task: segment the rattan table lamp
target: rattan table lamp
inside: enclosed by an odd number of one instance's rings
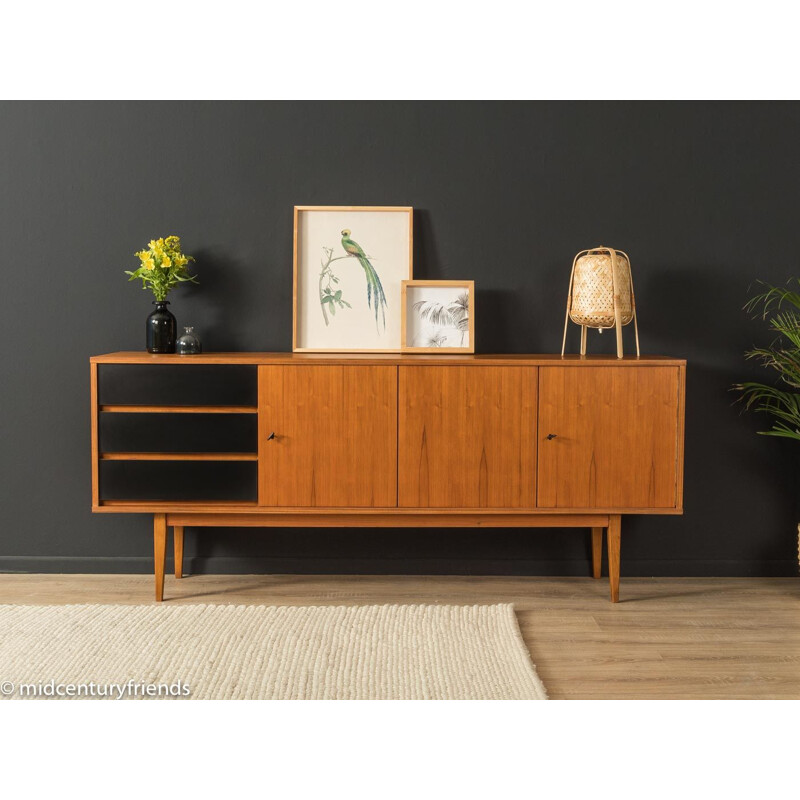
[[[629,258],[625,252],[602,246],[579,252],[574,259],[570,280],[562,345],[562,356],[564,356],[569,319],[581,326],[581,338],[580,355],[586,355],[587,328],[595,328],[601,331],[614,328],[616,332],[617,358],[623,358],[622,328],[633,320],[634,324],[637,357],[640,354],[634,292]]]

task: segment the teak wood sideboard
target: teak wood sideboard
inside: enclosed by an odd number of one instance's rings
[[[618,601],[622,514],[682,514],[685,360],[663,357],[635,357],[528,355],[453,355],[224,353],[187,356],[124,352],[91,357],[91,455],[93,512],[154,514],[155,598],[162,601],[168,527],[174,528],[175,577],[181,577],[185,526],[314,527],[590,527],[594,578],[600,578],[603,533],[606,529],[611,600]]]

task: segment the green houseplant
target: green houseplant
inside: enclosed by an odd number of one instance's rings
[[[189,273],[188,264],[194,258],[181,252],[180,237],[172,236],[151,240],[147,248],[134,254],[140,259],[140,266],[134,271],[125,271],[130,281],[141,280],[143,290],[153,291],[155,310],[147,317],[146,328],[146,346],[149,353],[175,353],[177,325],[174,315],[166,307],[170,304],[166,299],[171,290],[180,283],[187,282],[197,283],[197,276]]]
[[[790,287],[797,284],[800,289],[800,279],[794,278],[787,281],[787,287],[777,287],[765,284],[766,290],[754,297],[744,306],[747,311],[758,311],[761,318],[768,321],[770,329],[777,335],[771,344],[765,347],[756,347],[746,353],[746,358],[759,360],[763,366],[777,373],[777,384],[767,384],[759,382],[743,382],[733,387],[740,392],[746,409],[767,414],[772,420],[772,428],[758,432],[763,435],[800,440],[800,293]],[[800,565],[800,524],[798,524],[798,565]]]
[[[760,361],[763,366],[777,373],[777,385],[758,382],[743,382],[733,387],[740,392],[746,409],[768,414],[773,420],[770,430],[759,431],[760,434],[800,440],[800,293],[791,288],[777,287],[764,284],[766,290],[750,299],[744,308],[749,312],[758,311],[762,319],[767,320],[770,328],[777,336],[767,347],[756,347],[746,353],[746,358]],[[790,279],[789,284],[797,284],[800,289],[800,279]]]

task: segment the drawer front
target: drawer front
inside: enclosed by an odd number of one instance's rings
[[[608,509],[655,509],[676,507],[678,499],[679,422],[681,381],[678,367],[541,367],[540,373],[538,441],[538,507],[543,508]]]

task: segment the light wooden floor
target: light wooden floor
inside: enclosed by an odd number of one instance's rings
[[[418,603],[460,604],[514,602],[524,638],[550,697],[554,699],[702,699],[800,699],[800,579],[674,579],[622,579],[620,604],[608,603],[608,582],[586,578],[526,578],[435,576],[191,576],[178,581],[168,576],[164,592],[168,603],[258,603],[278,605]],[[0,604],[131,603],[153,603],[153,576],[109,575],[4,575],[0,575]]]

